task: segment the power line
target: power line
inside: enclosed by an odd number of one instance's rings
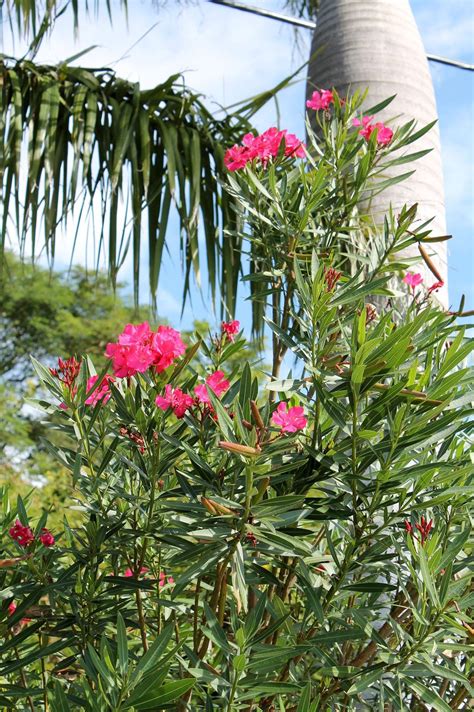
[[[210,2],[225,7],[238,10],[252,14],[282,22],[294,26],[313,30],[317,27],[315,22],[294,17],[258,7],[248,5],[237,0],[207,0]],[[432,54],[427,54],[427,60],[465,70],[474,71],[474,65],[456,60],[452,60],[447,58]]]
[[[239,10],[271,19],[277,20],[284,23],[308,29],[315,29],[317,23],[289,16],[269,10],[245,4],[236,0],[209,0],[209,2],[226,7]]]

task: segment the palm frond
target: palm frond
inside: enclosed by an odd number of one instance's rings
[[[12,31],[16,30],[21,37],[28,37],[36,34],[41,24],[48,18],[54,20],[58,15],[63,14],[66,10],[71,9],[75,29],[78,28],[80,13],[88,14],[92,11],[97,13],[100,7],[105,7],[110,18],[112,17],[111,0],[7,0],[1,3],[1,10]],[[129,0],[120,0],[120,8],[126,12]]]
[[[224,232],[237,235],[233,200],[220,189],[225,170],[223,160],[226,146],[236,142],[251,128],[250,117],[279,87],[217,118],[206,108],[199,96],[185,86],[179,74],[148,91],[121,79],[108,69],[93,70],[68,65],[40,66],[30,61],[4,61],[0,63],[3,88],[2,112],[0,118],[0,189],[2,193],[2,212],[0,224],[0,251],[4,250],[9,233],[17,234],[22,254],[30,243],[33,256],[37,253],[39,243],[54,258],[58,237],[72,215],[80,218],[101,216],[100,244],[107,244],[109,271],[113,284],[130,244],[133,254],[135,294],[138,298],[140,254],[145,232],[148,240],[150,292],[156,296],[171,211],[174,205],[180,224],[180,243],[185,275],[184,299],[189,293],[191,273],[199,280],[203,250],[198,240],[198,225],[203,217],[205,256],[212,294],[225,309],[233,314],[240,263],[240,237],[224,237]],[[123,205],[128,205],[129,219],[123,213]]]
[[[319,8],[320,0],[285,0],[285,7],[287,8],[298,17],[310,20],[316,20],[317,14]]]

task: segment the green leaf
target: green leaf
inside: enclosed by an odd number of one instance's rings
[[[317,702],[311,703],[312,691],[311,682],[309,682],[304,688],[300,698],[296,712],[316,712],[317,708]]]
[[[363,673],[350,687],[347,692],[348,695],[353,695],[361,693],[367,689],[372,688],[372,684],[377,680],[379,680],[383,672],[382,667],[378,667],[374,670],[369,671]]]
[[[172,681],[156,687],[156,689],[150,688],[144,696],[138,699],[133,698],[129,698],[123,707],[126,709],[132,706],[138,710],[152,710],[155,712],[160,708],[177,700],[195,686],[196,681],[192,678],[186,678],[184,679]]]
[[[452,712],[450,707],[434,690],[430,689],[417,680],[411,679],[413,678],[403,677],[406,683],[423,701],[428,703],[431,705],[432,709],[438,712]]]
[[[246,670],[247,658],[245,654],[240,654],[238,655],[237,655],[233,658],[232,663],[234,669],[237,673],[241,673]]]
[[[128,648],[127,633],[122,615],[118,612],[117,619],[117,651],[118,669],[122,676],[125,675],[128,668]]]
[[[17,661],[4,664],[0,672],[5,676],[17,670],[25,668],[35,662],[42,659],[59,652],[69,647],[74,638],[70,637],[68,638],[62,639],[48,645],[35,649],[30,653],[22,657]]]
[[[235,649],[231,647],[224,632],[217,619],[214,613],[206,602],[204,602],[204,610],[206,618],[206,624],[203,628],[204,634],[214,642],[218,649],[224,650],[227,654],[231,655],[235,653]]]
[[[433,605],[438,609],[440,608],[440,603],[438,595],[434,581],[431,574],[429,565],[427,557],[424,549],[420,546],[418,549],[418,553],[422,577],[425,584],[432,600]]]
[[[240,542],[236,545],[234,555],[232,559],[232,564],[231,575],[234,594],[243,611],[246,612],[248,607],[248,588],[245,575],[244,552]]]
[[[106,684],[107,687],[111,688],[114,684],[114,679],[113,675],[103,660],[99,656],[93,647],[89,643],[88,645],[87,654],[95,669],[99,674],[102,679]]]
[[[382,593],[388,591],[395,590],[398,588],[395,585],[372,582],[364,582],[358,583],[350,584],[343,586],[343,590],[349,590],[364,593]]]
[[[330,644],[350,640],[359,640],[364,639],[367,637],[361,629],[356,627],[352,627],[344,630],[317,633],[310,639],[312,643],[319,644]]]
[[[70,712],[70,705],[62,686],[57,680],[54,685],[54,693],[49,695],[49,699],[51,710],[51,712]]]
[[[141,657],[132,675],[132,682],[134,687],[152,668],[156,667],[160,659],[164,654],[168,645],[172,638],[173,634],[173,625],[170,623],[164,627],[160,634],[153,642],[146,653]]]
[[[383,100],[375,105],[371,106],[370,108],[366,110],[364,108],[364,113],[369,116],[376,114],[380,112],[384,109],[391,104],[396,97],[396,94],[384,100]]]

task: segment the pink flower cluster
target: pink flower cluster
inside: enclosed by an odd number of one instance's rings
[[[167,577],[163,571],[161,571],[159,575],[159,587],[161,588],[167,584],[171,584],[170,585],[174,584],[174,578],[170,576]]]
[[[25,549],[34,542],[35,538],[33,531],[29,526],[20,524],[22,523],[17,519],[14,524],[9,530],[10,537]],[[46,547],[52,547],[55,543],[55,539],[51,532],[45,528],[42,528],[40,536],[38,538],[41,543]]]
[[[271,420],[272,424],[281,427],[281,433],[294,433],[305,428],[307,424],[307,420],[305,416],[303,407],[299,406],[291,407],[288,410],[286,402],[280,402],[273,414]]]
[[[224,394],[230,386],[230,382],[225,377],[223,371],[217,371],[206,377],[205,383],[197,385],[194,390],[196,395],[195,398],[185,393],[179,388],[173,388],[169,383],[165,387],[165,394],[156,397],[155,402],[158,408],[164,411],[170,407],[178,418],[182,418],[191,407],[195,404],[201,403],[210,406],[209,388],[218,397]]]
[[[325,110],[329,109],[330,104],[334,102],[334,98],[332,90],[321,90],[321,92],[317,91],[314,91],[310,99],[306,101],[306,107],[317,111],[321,110]]]
[[[325,266],[324,273],[324,278],[327,285],[327,291],[332,291],[342,275],[342,272],[336,270],[332,267],[326,268]]]
[[[211,389],[218,398],[229,389],[230,385],[229,381],[225,379],[224,373],[219,370],[208,376],[207,376],[205,384],[201,384],[195,387],[195,392],[199,401],[204,404],[210,404],[209,389]]]
[[[134,577],[134,573],[131,568],[127,568],[124,573],[124,577]],[[149,570],[147,567],[141,567],[138,575],[146,574]]]
[[[138,325],[128,324],[119,337],[117,343],[111,343],[107,344],[105,355],[113,360],[113,369],[116,376],[120,378],[133,376],[137,373],[142,373],[152,367],[159,373],[163,371],[172,364],[174,360],[184,353],[186,348],[178,332],[169,326],[160,326],[155,333],[150,328],[148,321]]]
[[[160,409],[164,411],[171,407],[176,416],[179,418],[183,418],[188,409],[193,405],[194,401],[192,397],[184,392],[179,388],[173,389],[171,385],[165,385],[165,396],[157,396],[155,402]]]
[[[111,397],[109,384],[115,381],[115,378],[109,374],[106,374],[99,385],[85,401],[85,404],[90,405],[96,405],[101,399],[104,405]],[[98,375],[92,375],[87,382],[87,393],[91,390],[98,380]]]
[[[423,278],[420,273],[416,273],[408,272],[404,277],[402,281],[410,287],[414,291],[416,287],[423,283]],[[435,292],[444,287],[444,281],[440,280],[434,283],[429,287],[427,289],[428,294],[430,295]]]
[[[304,144],[293,134],[288,133],[287,130],[278,130],[275,126],[268,129],[260,135],[255,136],[251,133],[246,134],[242,141],[242,145],[235,145],[227,150],[224,157],[224,163],[229,171],[234,171],[242,169],[249,163],[255,160],[260,161],[265,167],[269,160],[278,156],[282,142],[285,144],[284,153],[285,157],[294,157],[303,158],[305,154]]]
[[[374,116],[365,116],[360,120],[354,117],[353,122],[353,127],[361,127],[359,134],[363,136],[368,141],[369,141],[373,132],[376,131],[377,135],[376,140],[379,145],[385,146],[389,144],[393,137],[393,131],[381,122],[373,123]]]
[[[21,522],[17,519],[14,525],[9,529],[9,533],[12,539],[16,541],[21,547],[27,548],[34,540],[34,534],[30,527],[21,524]]]
[[[55,539],[51,532],[45,528],[42,528],[41,531],[42,532],[40,536],[39,537],[40,542],[46,547],[50,547],[54,545],[55,543]]]
[[[167,577],[163,571],[160,571],[159,577],[158,584],[160,588],[164,587],[167,584],[174,584],[174,578],[170,576]],[[124,573],[124,577],[134,577],[134,574],[131,568],[127,568]],[[149,569],[146,567],[141,567],[138,575],[140,576],[149,572]]]
[[[235,320],[228,322],[222,322],[221,326],[221,330],[223,334],[227,337],[228,341],[233,342],[235,337],[239,332],[240,328],[240,321]]]

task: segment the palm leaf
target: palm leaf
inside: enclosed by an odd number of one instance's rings
[[[29,61],[4,60],[0,66],[4,97],[0,125],[3,151],[0,155],[0,174],[3,193],[0,240],[3,251],[8,237],[18,234],[21,254],[30,243],[33,256],[44,246],[52,261],[56,250],[56,242],[77,207],[82,224],[99,212],[102,217],[99,239],[100,246],[108,245],[109,274],[114,284],[129,245],[133,253],[134,291],[138,300],[140,252],[143,235],[147,234],[149,249],[149,281],[152,298],[156,297],[170,216],[174,205],[179,220],[182,259],[185,273],[184,301],[189,295],[192,274],[199,284],[203,248],[197,239],[201,218],[204,225],[205,260],[213,299],[220,302],[222,312],[233,314],[241,259],[241,244],[236,232],[235,199],[223,193],[221,186],[226,174],[223,159],[225,147],[236,142],[251,128],[250,119],[256,109],[271,98],[282,85],[235,108],[231,114],[223,110],[218,118],[211,114],[198,95],[185,86],[180,75],[175,75],[153,89],[142,91],[139,85],[122,80],[108,69],[94,70],[66,65],[42,66]],[[122,205],[128,206],[130,220],[124,223]],[[71,255],[76,241],[71,240]]]
[[[35,36],[33,43],[33,47],[37,44],[37,40],[41,41],[43,35],[58,16],[71,9],[75,29],[78,28],[80,11],[89,14],[91,10],[98,13],[100,0],[62,0],[7,0],[2,4],[1,9],[4,13],[12,31],[16,28],[20,36],[27,37],[31,34]],[[111,5],[110,0],[105,0],[106,10],[111,20]],[[127,0],[120,0],[121,9],[126,12],[128,4]]]

